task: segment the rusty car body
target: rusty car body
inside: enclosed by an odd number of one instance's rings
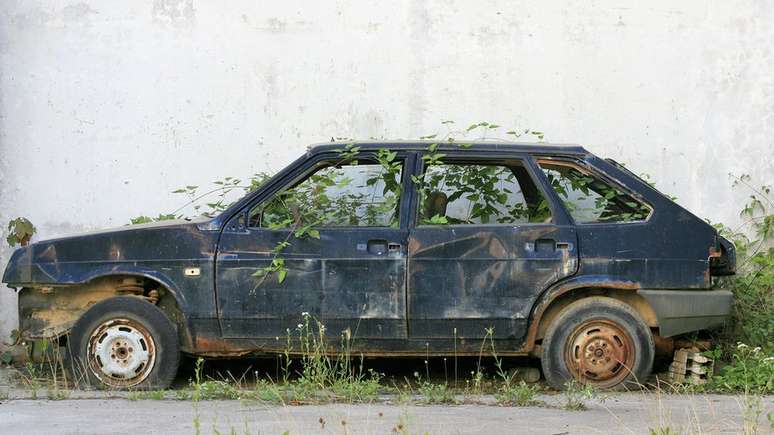
[[[735,273],[735,249],[715,229],[612,160],[601,159],[580,146],[487,142],[468,144],[420,142],[360,142],[346,145],[358,163],[378,165],[375,155],[385,149],[401,167],[397,179],[400,195],[390,225],[317,225],[317,237],[292,238],[293,228],[262,227],[251,213],[279,193],[292,188],[323,167],[341,167],[342,143],[318,145],[218,216],[144,224],[37,242],[15,251],[1,280],[19,291],[20,330],[26,338],[64,338],[85,314],[108,299],[129,298],[157,308],[173,325],[180,352],[203,356],[240,356],[283,351],[286,336],[307,312],[335,334],[348,330],[353,338],[351,351],[368,356],[479,354],[482,340],[490,333],[501,355],[545,355],[547,333],[569,308],[584,300],[611,301],[646,326],[643,344],[721,325],[729,315],[733,298],[728,291],[713,289],[712,277]],[[443,216],[476,207],[474,199],[455,207],[451,202],[464,199],[452,192],[420,192],[418,180],[434,165],[479,165],[476,171],[498,165],[498,185],[518,187],[494,191],[493,214],[513,212],[499,221]],[[574,355],[569,337],[559,348],[568,366],[579,364],[570,375],[591,380],[600,374],[589,368],[594,355],[605,357],[605,370],[627,370],[638,340],[628,338],[624,325],[609,326],[602,314],[598,325],[584,329],[587,339],[567,331],[590,356]],[[95,332],[78,343],[109,358],[126,357],[126,342],[146,347],[141,316],[135,331],[116,331],[111,349],[101,349]],[[582,205],[592,207],[591,194],[608,209],[579,223],[576,208],[563,197],[573,187]],[[282,257],[287,276],[281,280],[254,273]],[[140,371],[160,362],[146,350],[141,363],[121,360]],[[602,387],[621,384],[621,376],[603,376]],[[110,386],[128,386],[133,382],[112,382],[101,377],[96,365],[97,379]],[[638,355],[647,369],[652,365],[652,352]],[[276,245],[289,239],[290,243],[278,254]],[[624,349],[607,355],[607,344]],[[477,198],[477,193],[466,190],[466,197]],[[440,198],[440,208],[429,203]]]

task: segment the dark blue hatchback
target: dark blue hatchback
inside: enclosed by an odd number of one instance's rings
[[[658,344],[684,333],[717,327],[731,314],[731,292],[712,289],[712,277],[736,273],[734,247],[710,226],[613,161],[600,159],[581,147],[506,143],[359,142],[318,145],[217,217],[146,224],[35,243],[15,251],[2,280],[19,292],[20,327],[24,337],[60,339],[94,383],[113,388],[167,386],[176,374],[180,353],[207,356],[233,356],[283,352],[287,331],[295,329],[305,312],[336,333],[344,330],[352,339],[352,352],[372,356],[478,355],[482,338],[491,337],[502,356],[530,355],[540,358],[547,382],[559,388],[572,378],[606,389],[640,381],[650,373]]]

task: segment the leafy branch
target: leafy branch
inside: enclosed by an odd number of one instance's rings
[[[26,218],[22,217],[18,217],[8,222],[8,229],[9,233],[6,239],[8,244],[12,247],[18,244],[22,246],[26,246],[36,231],[36,229],[32,223]]]

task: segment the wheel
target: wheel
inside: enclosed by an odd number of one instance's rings
[[[179,343],[174,325],[158,307],[136,297],[121,296],[99,302],[86,311],[74,325],[71,332],[70,352],[73,358],[73,379],[104,389],[125,389],[129,388],[150,389],[168,388],[176,375],[180,359]]]
[[[655,352],[653,338],[649,328],[637,312],[628,305],[615,299],[603,297],[590,297],[574,302],[563,309],[549,327],[543,341],[543,352],[541,363],[544,374],[550,386],[562,390],[571,379],[602,389],[635,386],[643,383],[651,371]]]

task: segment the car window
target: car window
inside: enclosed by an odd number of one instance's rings
[[[603,222],[623,222],[645,220],[651,212],[649,207],[621,190],[571,164],[548,162],[539,163],[549,182],[560,198],[575,221],[580,223]]]
[[[397,226],[398,222],[401,187],[402,163],[398,162],[386,163],[354,163],[341,166],[327,166],[315,171],[299,183],[275,195],[269,200],[253,208],[249,214],[249,223],[250,227],[275,228],[301,228],[305,226],[324,227],[363,226]]]
[[[538,222],[551,222],[551,214],[546,201],[533,182],[525,167],[519,163],[507,164],[473,163],[443,163],[430,166],[425,170],[420,191],[419,225],[467,224],[508,224]]]

